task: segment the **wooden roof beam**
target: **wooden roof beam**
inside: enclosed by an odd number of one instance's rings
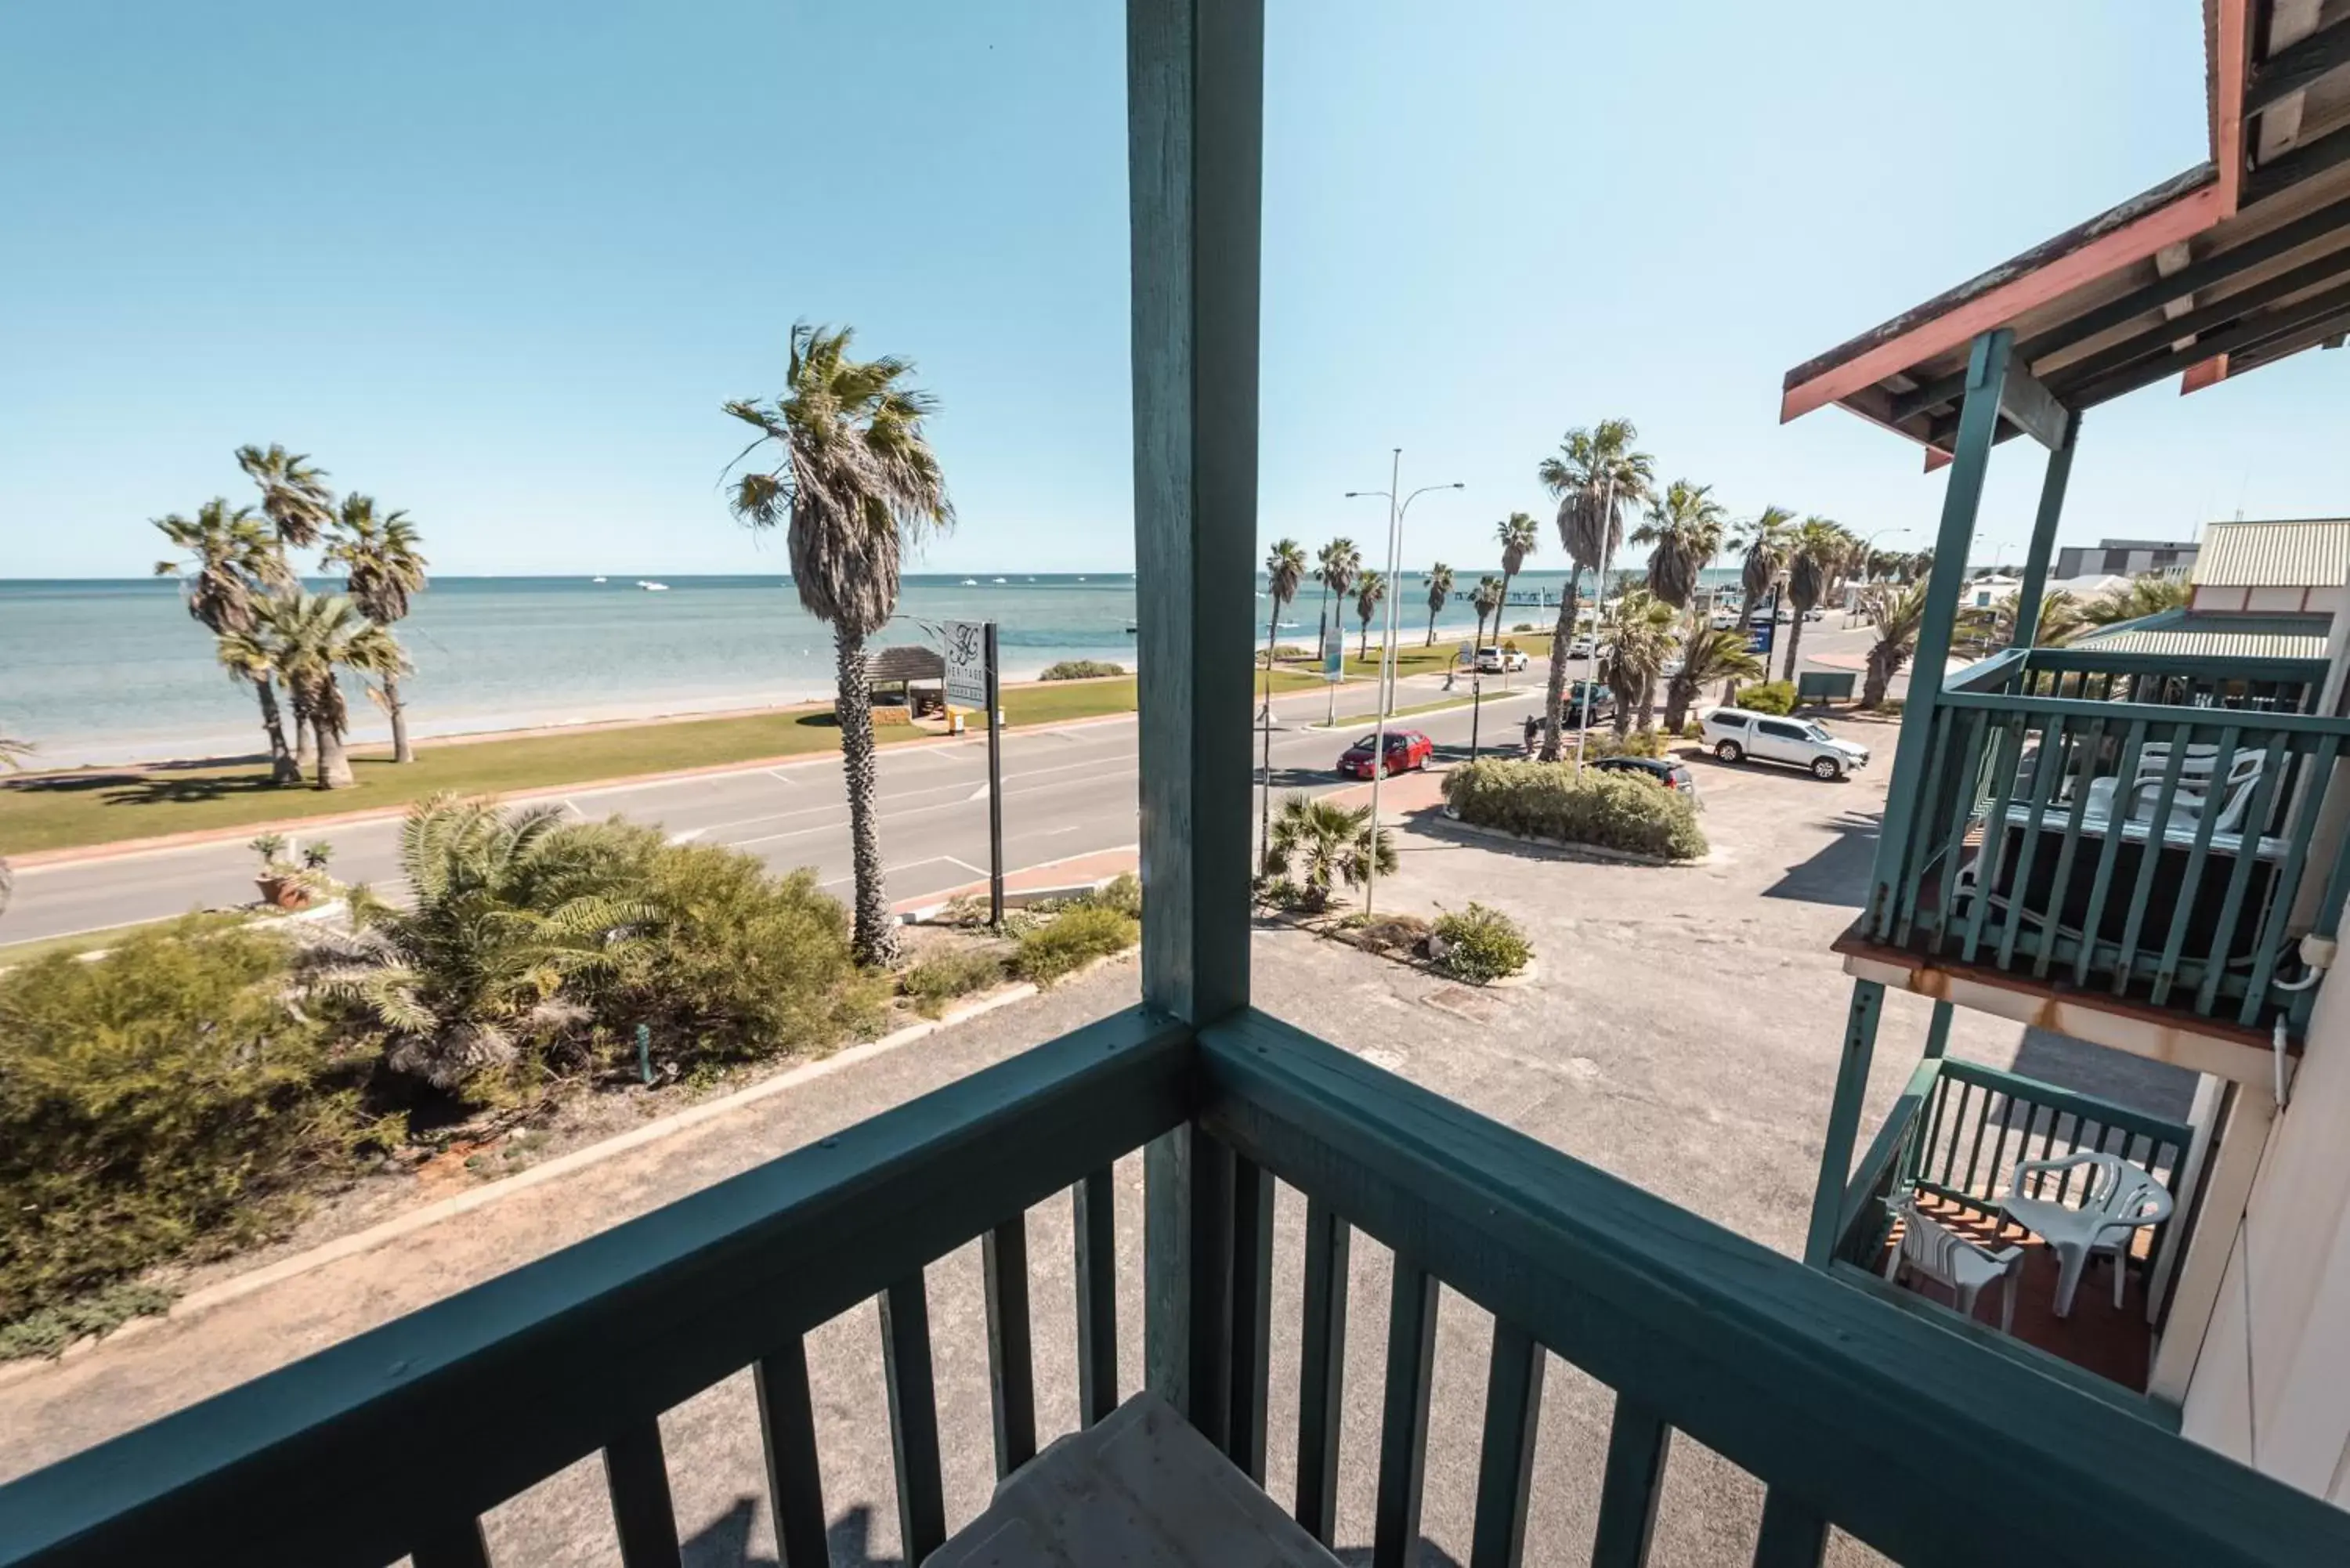
[[[2278,50],[2254,70],[2245,94],[2244,111],[2247,115],[2261,112],[2350,64],[2350,21],[2338,21]]]
[[[2056,379],[2068,385],[2080,385],[2155,353],[2187,346],[2180,340],[2224,327],[2262,306],[2325,284],[2350,280],[2350,252],[2336,251],[2251,286],[2134,336],[2065,367]]]
[[[2350,123],[2298,146],[2252,171],[2246,184],[2245,201],[2255,203],[2323,173],[2350,159]]]
[[[2229,328],[2209,334],[2189,350],[2156,356],[2085,384],[2064,387],[2061,393],[2077,407],[2087,408],[2160,380],[2199,361],[2221,354],[2231,354],[2266,345],[2350,311],[2350,283],[2302,301],[2246,318]]]

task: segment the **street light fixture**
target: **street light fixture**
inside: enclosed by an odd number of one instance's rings
[[[1389,545],[1387,581],[1388,618],[1384,633],[1378,711],[1371,763],[1370,853],[1367,857],[1365,913],[1371,913],[1376,883],[1380,784],[1385,773],[1385,738],[1392,699],[1399,594],[1398,590],[1401,526],[1409,504],[1420,496],[1436,491],[1465,489],[1461,482],[1424,486],[1404,495],[1399,503],[1400,448],[1391,449],[1391,477],[1388,490],[1347,491],[1344,498],[1382,497],[1390,502]]]

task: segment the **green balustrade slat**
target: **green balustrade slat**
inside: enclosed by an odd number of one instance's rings
[[[1991,724],[1991,714],[1979,711],[1968,716],[1967,736],[1961,767],[1951,782],[1951,800],[1942,811],[1944,842],[1939,857],[1939,892],[1925,923],[1929,940],[1939,949],[1948,934],[1957,892],[1957,878],[1965,838],[1980,793],[1982,757]]]
[[[1673,1431],[1659,1413],[1619,1390],[1616,1397],[1590,1568],[1645,1568],[1649,1555]]]
[[[1753,1568],[1821,1568],[1826,1543],[1829,1522],[1814,1508],[1775,1486],[1767,1492],[1752,1562]]]
[[[1945,709],[1934,712],[1927,770],[1919,781],[1920,801],[1912,820],[1897,885],[1898,895],[1887,909],[1877,912],[1875,935],[1907,944],[1914,927],[1919,893],[1942,813],[1950,808],[1939,798],[1952,792],[1954,785],[1946,770],[1947,753],[1955,720],[1951,711]]]
[[[1351,1228],[1325,1200],[1309,1197],[1305,1220],[1295,1516],[1301,1526],[1326,1546],[1333,1543],[1336,1524],[1341,1428],[1344,1409],[1346,1329]]]
[[[919,1563],[946,1541],[941,1458],[925,1282],[920,1271],[886,1291],[879,1300],[884,1366],[901,1540],[909,1563]]]
[[[982,1237],[983,1302],[988,1338],[992,1420],[997,1478],[1002,1480],[1035,1455],[1037,1444],[1028,1262],[1024,1216],[1016,1215]]]
[[[2042,821],[2058,781],[2070,771],[2064,719],[2059,716],[2043,730],[2035,755],[2033,786],[2029,805],[2030,821],[2020,832],[2021,846],[2012,883],[2012,892],[2002,913],[1997,952],[1997,965],[2004,971],[2012,965],[2017,939],[2027,911],[2030,877],[2042,837]],[[1991,818],[1986,836],[1996,833],[2003,843],[2008,830],[2003,813]],[[2055,897],[2060,909],[2062,885],[2059,881]],[[1991,885],[1980,886],[1987,902]]]
[[[1119,1404],[1117,1324],[1115,1194],[1113,1173],[1107,1168],[1089,1174],[1072,1188],[1080,1423],[1088,1427],[1112,1413]]]
[[[2255,944],[2253,963],[2239,1011],[2238,1022],[2248,1026],[2258,1023],[2309,854],[2311,843],[2331,784],[2341,742],[2339,735],[2328,734],[2317,743],[2298,786],[2301,798],[2294,811],[2294,822],[2276,888]],[[2346,836],[2336,856],[2350,855],[2350,836]]]
[[[2289,771],[2294,770],[2301,755],[2292,748],[2290,736],[2272,736],[2263,754],[2262,773],[2240,826],[2245,846],[2233,858],[2218,924],[2219,932],[2230,934],[2237,929],[2253,869],[2262,858],[2251,850],[2269,829],[2278,795]],[[2227,971],[2229,954],[2223,950],[2210,955],[2202,970],[2193,1006],[2198,1013],[2209,1016],[2214,1012]]]
[[[803,1337],[794,1334],[788,1342],[754,1364],[754,1377],[771,1506],[784,1568],[827,1568],[829,1551],[809,1381]]]
[[[1436,1276],[1399,1253],[1394,1258],[1388,1354],[1374,1513],[1373,1568],[1402,1568],[1418,1555],[1440,1282]]]
[[[1245,1158],[1235,1158],[1233,1181],[1232,1303],[1230,1366],[1232,1377],[1228,1456],[1253,1482],[1263,1485],[1268,1401],[1272,1256],[1276,1183],[1271,1175]]]
[[[470,1519],[441,1529],[418,1541],[411,1554],[414,1568],[490,1568],[490,1558],[478,1520]]]
[[[681,1558],[667,1469],[657,1419],[634,1423],[603,1448],[603,1461],[623,1568],[679,1568]]]
[[[1518,1568],[1522,1559],[1546,1359],[1545,1351],[1528,1333],[1505,1320],[1496,1319],[1490,1355],[1485,1410],[1469,1568]]]
[[[2082,838],[2090,796],[2089,782],[2102,756],[2108,728],[2106,719],[2091,721],[2087,738],[2079,750],[2086,763],[2074,774],[2073,802],[2066,816],[2063,839],[2052,881],[2052,908],[2045,912],[2034,945],[2033,971],[2036,978],[2046,978],[2057,948],[2061,913]],[[2025,884],[2025,877],[2019,875],[2018,884]]]
[[[2242,732],[2231,726],[2222,731],[2213,759],[2212,775],[2198,821],[2185,872],[2179,885],[2170,927],[2156,968],[2148,1000],[2157,1006],[2167,1003],[2186,948],[2187,937],[2217,824],[2228,806],[2230,792],[2227,786]],[[2259,819],[2251,817],[2244,826],[2243,842],[2238,861],[2256,857]],[[2223,959],[2230,929],[2222,923],[2212,940],[2220,944]],[[2148,855],[2156,856],[2158,830],[2149,833]]]
[[[2179,723],[2170,729],[2169,750],[2148,827],[2114,968],[2111,990],[2117,996],[2125,992],[2138,971],[2139,940],[2150,896],[2161,873],[2163,826],[2168,822],[2191,742],[2191,726]],[[2121,836],[2125,821],[2134,815],[2135,794],[2117,788],[2112,831]]]
[[[2110,820],[2103,835],[2088,906],[2075,955],[2074,984],[2085,985],[2099,944],[2095,934],[2100,931],[2116,869],[2118,852],[2125,836]],[[2116,771],[2117,789],[2136,776],[2150,723],[2146,718],[2134,719],[2126,735]]]

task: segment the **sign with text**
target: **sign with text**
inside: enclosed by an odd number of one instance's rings
[[[1326,680],[1335,682],[1343,679],[1345,636],[1343,628],[1334,624],[1326,628],[1322,655],[1323,670]]]
[[[944,684],[945,701],[951,706],[984,710],[988,704],[986,624],[982,622],[951,621],[943,626]]]

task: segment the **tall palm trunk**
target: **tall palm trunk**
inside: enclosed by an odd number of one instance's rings
[[[1269,617],[1265,679],[1261,726],[1262,730],[1261,814],[1259,862],[1263,863],[1269,845],[1271,772],[1270,767],[1272,674],[1274,670],[1277,629],[1283,603],[1276,595]]]
[[[1553,643],[1545,695],[1545,719],[1540,760],[1553,763],[1559,759],[1565,693],[1567,649],[1575,636],[1575,618],[1578,607],[1579,566],[1571,566],[1569,581],[1562,599]]]
[[[1800,644],[1804,618],[1803,608],[1796,607],[1790,623],[1788,645],[1783,678],[1791,683],[1795,680]]]
[[[404,705],[395,678],[388,674],[381,678],[382,692],[391,728],[393,747],[392,761],[396,763],[409,763],[414,761],[414,753],[409,738]]]
[[[1434,606],[1430,607],[1425,647],[1434,647],[1436,642],[1436,622],[1440,612]]]
[[[312,709],[307,693],[289,678],[289,691],[295,727],[294,758],[297,774],[307,774],[312,771],[316,760],[315,730]]]
[[[899,936],[887,898],[875,800],[878,773],[869,679],[861,634],[836,628],[837,696],[837,711],[841,734],[844,775],[850,813],[850,832],[855,889],[853,950],[859,963],[877,967],[893,964],[899,954]]]
[[[352,787],[356,782],[346,753],[340,726],[321,716],[314,716],[313,724],[317,745],[317,776],[319,788],[328,790]]]
[[[272,676],[265,670],[254,683],[269,745],[273,784],[300,784],[303,772],[287,744]]]

